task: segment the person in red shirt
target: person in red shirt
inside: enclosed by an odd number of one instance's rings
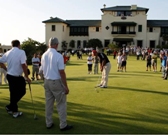
[[[66,64],[69,59],[65,54],[66,53],[61,54],[63,55],[64,63],[65,68],[66,66]]]

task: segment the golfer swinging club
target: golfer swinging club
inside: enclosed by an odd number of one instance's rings
[[[0,66],[6,70],[7,72],[7,78],[9,86],[10,96],[10,104],[6,106],[6,110],[8,114],[10,114],[15,118],[22,115],[22,114],[23,113],[18,111],[18,106],[17,104],[24,95],[25,95],[26,91],[26,84],[25,80],[26,79],[29,84],[31,81],[28,76],[26,60],[26,56],[24,51],[20,49],[20,41],[18,40],[13,40],[12,43],[12,49],[6,52],[0,59]],[[23,77],[22,74],[24,71],[25,78]],[[7,63],[7,69],[4,63]]]
[[[111,66],[110,62],[108,58],[101,50],[102,49],[96,48],[96,52],[97,51],[100,62],[100,70],[102,73],[102,78],[100,84],[99,83],[98,87],[103,88],[107,88],[108,81],[108,77],[111,67]]]

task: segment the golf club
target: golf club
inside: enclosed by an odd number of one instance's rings
[[[96,83],[95,90],[98,94],[99,92],[99,90],[97,90],[97,86],[98,88],[99,86],[98,87],[101,75],[98,77],[97,85]]]
[[[34,111],[34,120],[37,120],[35,109],[33,99],[31,89],[31,87],[29,83],[29,87],[31,98]]]

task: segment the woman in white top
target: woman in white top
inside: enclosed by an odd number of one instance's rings
[[[87,58],[88,71],[88,74],[91,74],[92,70],[93,58],[90,52],[89,55]]]
[[[121,71],[122,58],[121,60],[122,57],[120,52],[119,51],[117,58],[116,57],[117,61],[117,68],[118,68],[117,72]]]

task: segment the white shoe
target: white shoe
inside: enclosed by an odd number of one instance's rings
[[[24,113],[20,112],[14,112],[13,115],[14,118],[16,118],[22,115]]]

